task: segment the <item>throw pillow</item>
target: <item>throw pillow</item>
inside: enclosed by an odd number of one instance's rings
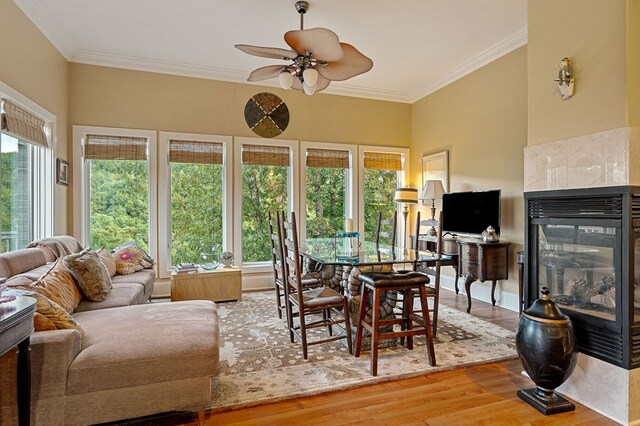
[[[55,329],[77,329],[83,339],[85,336],[85,331],[81,326],[72,316],[56,303],[39,293],[22,289],[11,288],[7,290],[2,294],[20,296],[27,296],[36,299],[36,314],[34,317],[34,327],[36,331],[41,331]]]
[[[101,301],[105,300],[112,287],[111,279],[108,272],[102,263],[97,253],[88,247],[79,253],[66,256],[63,258],[63,262],[75,279],[84,296],[91,301]]]
[[[115,261],[112,255],[107,251],[103,248],[97,249],[97,253],[101,261],[109,273],[110,277],[113,277],[116,273],[116,266]]]
[[[117,273],[123,275],[127,275],[146,268],[151,268],[153,265],[153,260],[146,252],[133,242],[128,242],[116,248],[112,252],[116,267]]]
[[[76,284],[71,274],[63,264],[56,261],[49,270],[42,275],[39,279],[32,283],[27,285],[11,286],[41,294],[57,304],[70,314],[76,309],[82,299],[82,295]]]

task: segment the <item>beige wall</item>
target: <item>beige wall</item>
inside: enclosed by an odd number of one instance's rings
[[[502,289],[517,294],[517,266],[514,254],[523,247],[523,150],[526,145],[527,133],[527,47],[522,47],[413,104],[411,114],[411,184],[421,186],[421,159],[423,155],[445,150],[449,150],[449,171],[450,191],[502,189],[501,239],[512,243],[510,250],[510,279]]]
[[[528,145],[535,145],[566,138],[627,126],[625,95],[625,0],[529,0],[528,8]],[[563,57],[572,58],[576,80],[574,97],[563,101],[557,92],[554,80],[557,75]],[[628,77],[637,79],[637,75]]]
[[[632,127],[640,127],[640,0],[626,0],[627,9],[626,10],[626,77],[627,96],[628,118],[628,124]]]
[[[0,28],[2,32],[0,41],[0,80],[56,116],[57,120],[57,139],[54,156],[69,160],[70,151],[67,140],[68,81],[69,67],[66,60],[26,17],[11,0],[0,0]],[[54,232],[58,234],[66,233],[68,229],[67,224],[67,197],[70,192],[66,186],[54,185],[55,213]]]
[[[408,147],[410,139],[410,105],[340,96],[320,94],[308,96],[298,91],[185,77],[76,64],[71,64],[70,125],[93,125],[115,127],[154,129],[158,130],[257,137],[244,122],[244,107],[248,99],[255,94],[264,91],[275,93],[284,100],[290,111],[290,125],[278,138],[286,139]]]

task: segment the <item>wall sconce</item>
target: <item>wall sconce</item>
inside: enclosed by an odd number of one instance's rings
[[[571,59],[564,57],[561,62],[561,67],[558,73],[558,79],[556,79],[558,90],[563,100],[570,98],[574,92],[574,87],[575,79],[573,75],[571,64]]]

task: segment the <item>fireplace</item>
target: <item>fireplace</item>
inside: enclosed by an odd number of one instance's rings
[[[526,214],[525,308],[538,298],[543,285],[550,289],[551,297],[572,320],[581,352],[628,370],[640,368],[640,248],[640,187],[620,186],[612,187],[525,192]]]

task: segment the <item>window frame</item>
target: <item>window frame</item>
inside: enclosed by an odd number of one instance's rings
[[[200,142],[223,143],[223,162],[222,183],[223,205],[222,212],[223,232],[222,251],[233,251],[233,226],[231,222],[233,215],[233,160],[232,137],[219,135],[202,134],[160,131],[158,149],[159,164],[158,175],[158,204],[160,208],[158,212],[158,240],[162,247],[158,255],[158,273],[160,278],[169,278],[172,272],[171,255],[172,250],[171,231],[171,182],[169,154],[169,143],[171,139],[196,141]]]
[[[84,158],[84,147],[87,134],[111,136],[134,137],[146,138],[148,142],[147,149],[148,175],[149,179],[148,198],[148,210],[149,254],[153,259],[158,259],[158,209],[157,184],[158,180],[157,159],[157,130],[147,130],[89,126],[73,125],[73,175],[75,179],[73,187],[74,207],[73,211],[74,223],[74,234],[83,245],[88,245],[90,240],[89,235],[89,195],[90,187],[88,179],[88,163]]]
[[[54,160],[57,156],[58,141],[57,136],[57,116],[53,114],[0,80],[0,98],[5,98],[26,111],[45,121],[45,132],[49,146],[45,147],[32,146],[32,178],[33,186],[31,195],[34,215],[32,219],[33,233],[32,238],[35,240],[53,235],[56,213],[62,210],[60,204],[66,203],[66,197],[55,197],[54,177],[55,172]]]
[[[299,141],[295,140],[255,138],[249,137],[234,137],[234,172],[234,189],[233,191],[235,195],[233,203],[234,207],[233,224],[233,239],[234,243],[233,247],[234,263],[241,267],[242,271],[246,273],[261,273],[272,271],[271,260],[259,262],[242,263],[242,219],[243,215],[242,208],[242,146],[246,144],[253,145],[276,146],[285,147],[289,147],[289,162],[287,205],[287,214],[294,210],[299,217],[299,184],[300,178],[299,155]]]
[[[397,188],[406,186],[406,181],[408,173],[408,169],[410,164],[410,152],[409,148],[402,148],[379,146],[358,145],[358,171],[359,175],[358,184],[358,210],[359,208],[358,224],[353,224],[363,237],[364,235],[364,213],[365,209],[364,192],[364,176],[365,172],[364,161],[364,152],[394,153],[402,155],[402,170],[397,172]],[[404,229],[405,225],[403,221],[401,210],[396,206],[396,213],[398,225],[396,235],[397,244],[404,234]]]
[[[308,149],[320,149],[349,151],[349,161],[350,161],[345,191],[345,218],[349,217],[353,219],[355,229],[357,229],[359,206],[353,195],[357,193],[359,172],[358,167],[358,146],[353,144],[326,143],[322,142],[300,141],[300,158],[299,162],[300,166],[300,212],[298,222],[300,241],[306,241],[306,205],[307,201],[306,182],[306,174],[307,170],[306,157],[306,153]]]

